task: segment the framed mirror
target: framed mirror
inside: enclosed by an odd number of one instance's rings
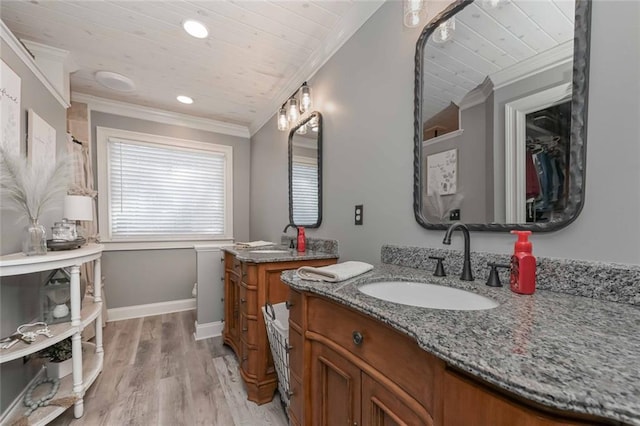
[[[444,229],[453,221],[463,221],[472,230],[504,231],[515,229],[550,231],[564,227],[576,219],[584,203],[589,45],[591,4],[586,0],[554,0],[542,1],[520,0],[457,0],[426,26],[417,41],[415,59],[414,128],[414,213],[419,224],[428,229]]]
[[[318,112],[313,112],[290,131],[288,143],[289,191],[289,223],[310,228],[318,228],[322,221],[322,115]]]

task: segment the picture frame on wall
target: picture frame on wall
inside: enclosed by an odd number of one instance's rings
[[[449,150],[433,154],[427,156],[427,168],[428,190],[427,195],[432,195],[437,189],[438,195],[452,195],[457,193],[457,149]]]
[[[0,140],[5,148],[12,153],[20,154],[21,104],[21,78],[2,60],[0,63],[0,114],[2,121],[0,129],[1,133]]]
[[[33,109],[28,109],[28,120],[27,154],[30,164],[42,164],[48,161],[55,162],[56,158],[56,130],[37,114]]]

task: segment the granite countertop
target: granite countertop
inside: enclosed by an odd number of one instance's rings
[[[472,282],[461,281],[455,277],[435,277],[428,271],[395,265],[379,264],[372,271],[339,284],[299,280],[294,271],[283,272],[283,281],[295,289],[323,295],[380,320],[415,339],[420,347],[456,367],[517,395],[544,405],[562,410],[594,415],[640,426],[640,310],[637,306],[542,290],[530,296],[519,295],[510,291],[508,287],[496,288],[486,287],[482,278]],[[360,293],[356,288],[363,283],[389,280],[427,282],[464,289],[489,297],[500,303],[497,308],[481,311],[449,311],[407,306],[381,300]]]
[[[294,249],[290,249],[286,246],[282,245],[274,245],[272,246],[266,246],[251,248],[239,248],[235,246],[229,246],[221,248],[225,251],[235,255],[237,259],[243,262],[258,263],[285,262],[294,261],[325,259],[337,259],[339,255],[320,251],[307,250],[301,254]],[[284,251],[283,252],[273,253],[267,252],[270,250]]]

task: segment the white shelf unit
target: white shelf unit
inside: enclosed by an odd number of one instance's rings
[[[72,340],[73,373],[62,379],[54,400],[72,396],[76,398],[74,405],[74,417],[80,418],[84,411],[83,398],[87,389],[95,380],[102,370],[104,357],[102,337],[101,257],[104,246],[99,244],[90,244],[75,250],[51,252],[41,256],[26,256],[21,253],[0,256],[0,277],[31,273],[69,267],[71,278],[70,286],[71,302],[71,321],[49,326],[54,336],[50,338],[42,337],[30,345],[20,342],[9,349],[0,351],[0,364],[14,360],[39,351],[71,336]],[[80,266],[87,262],[94,262],[94,297],[86,296],[81,307],[80,282]],[[46,406],[35,411],[28,417],[29,425],[45,425],[64,412],[68,407],[54,406]],[[26,410],[22,403],[23,392],[15,402],[0,419],[0,423],[10,425],[16,422]],[[95,344],[81,341],[81,334],[85,327],[96,321]]]

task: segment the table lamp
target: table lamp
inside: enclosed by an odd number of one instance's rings
[[[72,234],[78,237],[76,221],[89,221],[93,220],[93,198],[88,196],[66,195],[64,199],[63,217],[70,222],[73,227]]]

